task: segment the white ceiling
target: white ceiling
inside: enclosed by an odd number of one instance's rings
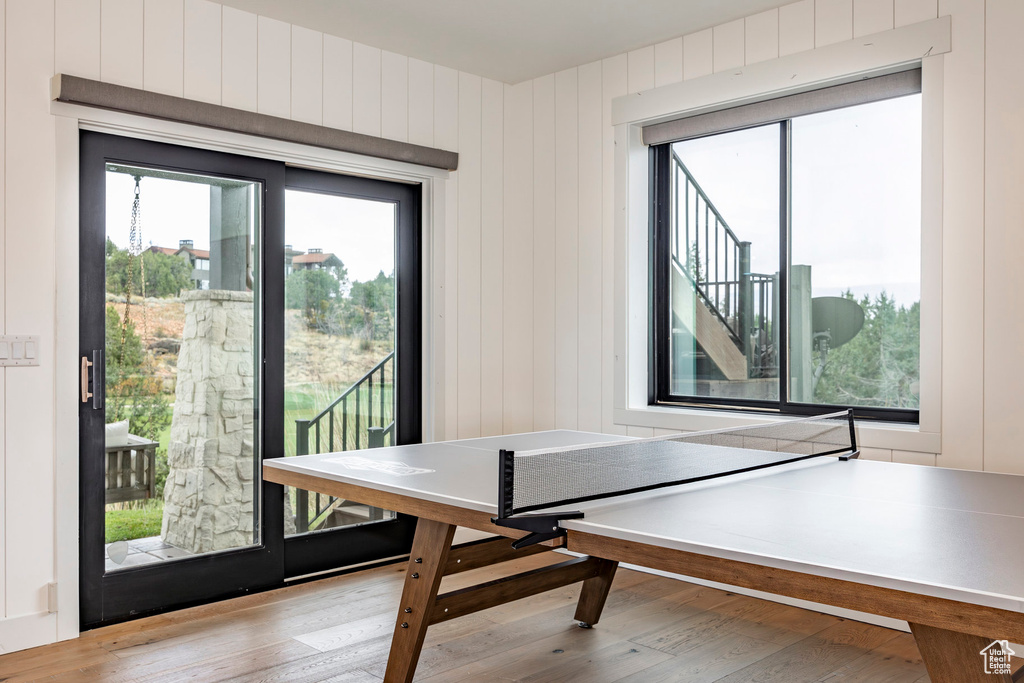
[[[219,0],[224,4],[394,52],[512,84],[683,35],[784,4],[792,0]]]

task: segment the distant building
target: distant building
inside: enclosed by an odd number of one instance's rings
[[[314,248],[305,254],[295,255],[291,260],[292,270],[326,270],[340,280],[341,272],[343,265],[342,261],[332,253],[324,253],[322,249]]]
[[[152,246],[148,249],[152,252],[175,256],[185,259],[192,268],[191,278],[195,289],[209,289],[210,275],[210,252],[207,250],[195,249],[193,240],[183,240],[179,240],[179,245],[177,249],[165,247]]]

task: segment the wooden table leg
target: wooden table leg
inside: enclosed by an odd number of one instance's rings
[[[601,559],[598,571],[598,575],[584,581],[574,618],[580,622],[580,627],[589,628],[598,623],[617,569],[618,562]]]
[[[914,623],[909,623],[932,683],[1013,683],[1014,677],[1010,674],[993,674],[985,672],[985,659],[981,652],[993,644],[993,640],[981,637]]]
[[[445,569],[456,526],[449,524],[421,518],[417,524],[385,676],[384,683],[411,683],[430,621],[430,616]]]

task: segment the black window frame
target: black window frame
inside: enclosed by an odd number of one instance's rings
[[[870,97],[862,101],[798,112],[785,117],[750,121],[740,126],[723,125],[720,129],[702,130],[695,134],[649,145],[649,291],[648,403],[652,405],[717,410],[734,410],[792,416],[819,415],[852,408],[856,419],[920,424],[920,409],[894,408],[797,402],[790,401],[789,353],[789,305],[791,221],[791,178],[792,120],[801,116],[905,96],[911,92]],[[779,159],[779,277],[778,282],[779,326],[779,399],[771,400],[678,395],[671,393],[671,260],[673,180],[672,143],[771,125],[778,125],[780,138]],[[763,101],[749,108],[766,108]],[[696,127],[707,128],[703,121]]]

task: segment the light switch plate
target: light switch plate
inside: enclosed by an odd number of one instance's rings
[[[38,366],[40,356],[39,335],[0,335],[0,367],[17,366]]]

